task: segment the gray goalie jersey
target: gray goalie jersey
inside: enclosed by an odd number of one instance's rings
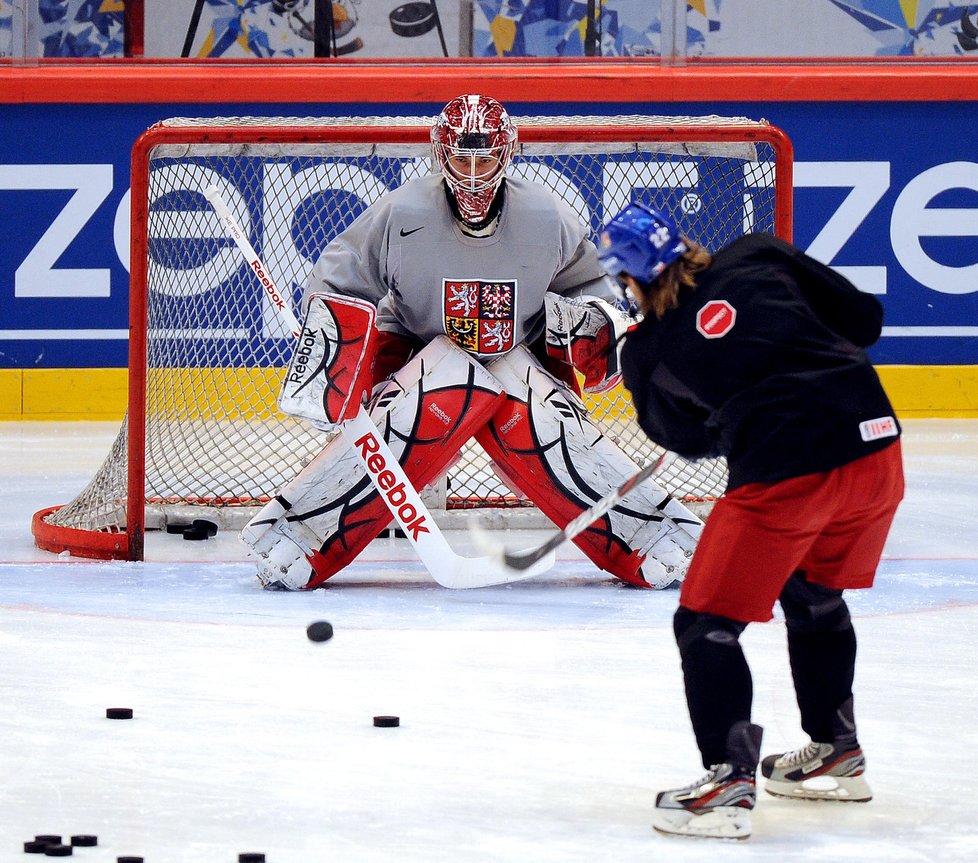
[[[472,237],[462,232],[451,210],[440,174],[412,180],[378,200],[330,243],[316,263],[306,283],[305,292],[326,291],[366,299],[377,306],[377,328],[415,337],[426,342],[444,333],[464,350],[485,358],[506,353],[519,343],[531,343],[543,334],[545,325],[544,296],[548,290],[567,296],[594,296],[614,302],[614,291],[597,260],[596,252],[575,212],[541,185],[519,178],[506,178],[504,202],[496,230],[490,237]]]

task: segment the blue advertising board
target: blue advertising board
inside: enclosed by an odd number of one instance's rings
[[[877,295],[886,307],[886,330],[871,356],[880,364],[949,365],[978,363],[978,162],[973,139],[974,111],[970,102],[892,102],[835,102],[642,104],[508,104],[512,113],[596,114],[601,113],[726,114],[766,119],[787,132],[795,147],[794,240],[799,246],[848,275],[858,286]],[[358,105],[91,104],[3,104],[0,165],[0,368],[113,368],[127,365],[129,164],[132,144],[142,131],[166,116],[364,114],[388,113],[432,115],[440,104]]]

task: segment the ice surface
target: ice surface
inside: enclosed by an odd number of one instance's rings
[[[142,855],[148,863],[233,863],[242,851],[264,851],[269,863],[416,861],[420,863],[624,863],[628,861],[887,861],[978,861],[974,725],[978,707],[975,637],[978,621],[978,421],[919,420],[906,423],[907,498],[898,516],[874,590],[849,594],[860,643],[856,685],[857,713],[875,799],[869,804],[804,803],[760,795],[751,839],[738,843],[660,837],[649,826],[656,791],[688,782],[702,773],[689,727],[671,624],[677,593],[633,590],[602,574],[572,549],[562,549],[555,572],[516,585],[455,592],[434,585],[403,540],[379,540],[323,590],[305,594],[263,593],[233,535],[192,543],[167,534],[151,535],[145,563],[100,563],[60,557],[34,549],[28,523],[35,509],[69,500],[86,483],[116,434],[115,424],[0,424],[0,468],[7,499],[0,518],[0,649],[3,659],[0,711],[0,863],[23,860],[23,843],[38,833],[95,833],[100,846],[77,849],[74,860],[112,861],[121,854]],[[750,627],[742,638],[755,678],[754,720],[765,727],[764,753],[802,745],[780,621]],[[317,618],[334,624],[332,641],[309,643],[304,627]],[[132,706],[133,720],[106,720],[105,708]],[[400,728],[373,728],[377,714],[400,715]],[[533,543],[546,534],[523,532],[508,539]],[[464,552],[468,537],[452,532],[448,541]]]

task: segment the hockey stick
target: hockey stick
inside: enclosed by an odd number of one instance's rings
[[[477,588],[509,583],[542,573],[554,565],[555,557],[542,555],[534,562],[540,565],[517,574],[502,565],[498,559],[488,557],[468,558],[454,552],[364,406],[361,404],[356,416],[340,424],[339,428],[379,494],[411,543],[422,562],[439,586],[455,589]],[[300,324],[257,252],[245,235],[216,187],[210,186],[203,192],[221,221],[222,225],[261,283],[266,295],[292,333],[297,337],[301,331]],[[401,485],[405,499],[394,503],[389,495],[390,489],[380,485],[379,475],[388,471],[395,476],[396,485]]]
[[[478,522],[470,524],[470,530],[478,547],[490,557],[494,557],[507,567],[517,571],[523,571],[532,567],[539,561],[553,554],[558,547],[576,537],[619,504],[628,493],[643,481],[661,472],[676,456],[667,451],[657,461],[646,466],[596,502],[592,507],[582,513],[540,545],[534,548],[510,551],[499,545]]]

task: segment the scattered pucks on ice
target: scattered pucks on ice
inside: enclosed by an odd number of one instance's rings
[[[329,640],[333,635],[333,627],[328,621],[315,621],[307,626],[306,632],[309,640],[316,642],[323,642]]]
[[[57,857],[73,856],[73,849],[71,845],[57,844],[50,844],[45,846],[44,851],[44,856]]]
[[[106,718],[120,720],[133,718],[133,709],[125,707],[109,707],[105,711]]]
[[[376,727],[382,727],[386,728],[393,727],[398,727],[400,723],[399,717],[392,715],[381,715],[373,717],[373,725]]]
[[[205,519],[194,519],[192,523],[193,527],[206,532],[208,536],[213,536],[217,534],[218,530],[218,526],[215,522]]]
[[[71,836],[71,845],[77,847],[93,847],[97,846],[98,842],[97,836],[89,834],[77,834]]]

